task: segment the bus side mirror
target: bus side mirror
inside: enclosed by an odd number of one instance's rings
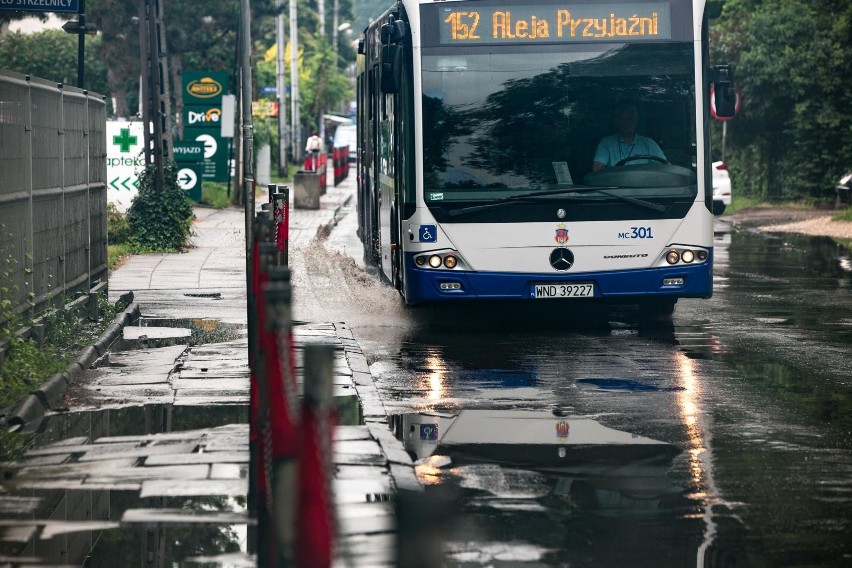
[[[381,43],[384,45],[396,44],[401,42],[407,37],[407,29],[404,21],[394,19],[391,15],[389,23],[383,24],[380,29]]]
[[[394,94],[399,92],[401,87],[402,65],[402,46],[393,44],[382,47],[381,87],[381,92],[387,94]]]
[[[729,118],[735,116],[736,112],[737,94],[734,86],[732,69],[730,65],[716,65],[713,71],[715,113],[718,117]]]

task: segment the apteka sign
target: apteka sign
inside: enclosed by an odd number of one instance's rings
[[[0,0],[0,10],[21,11],[71,13],[79,13],[79,0]]]

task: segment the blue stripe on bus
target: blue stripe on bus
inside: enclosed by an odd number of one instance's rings
[[[547,274],[536,274],[456,271],[423,269],[414,265],[413,254],[406,254],[405,296],[408,303],[437,302],[474,299],[531,299],[530,284],[534,282],[594,282],[596,286],[596,298],[626,299],[639,296],[664,296],[709,298],[712,294],[712,257],[700,264],[646,269],[600,272]],[[664,286],[663,279],[676,277],[684,277],[684,286]],[[441,282],[456,282],[461,284],[461,290],[439,290]]]

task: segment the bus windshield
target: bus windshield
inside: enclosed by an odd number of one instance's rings
[[[646,200],[657,198],[692,199],[696,194],[696,153],[694,47],[689,41],[658,43],[590,43],[567,45],[436,46],[423,48],[422,77],[424,196],[427,203],[457,201],[476,202],[575,185],[600,186]],[[627,107],[635,112],[635,136],[630,140],[619,139],[619,115]],[[612,161],[593,169],[593,164],[607,150]],[[613,195],[584,193],[584,199],[612,200]]]

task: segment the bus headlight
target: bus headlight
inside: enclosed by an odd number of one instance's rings
[[[681,258],[684,263],[691,263],[695,259],[695,255],[693,251],[689,250],[685,250],[681,255]]]
[[[448,255],[444,258],[443,262],[444,266],[449,269],[454,269],[457,264],[457,258],[452,255]]]
[[[708,254],[707,251],[701,250],[700,249],[697,253],[697,258],[698,260],[703,262],[704,261],[708,258]]]
[[[680,258],[680,254],[675,250],[670,250],[666,255],[666,261],[670,264],[674,265],[678,262]]]
[[[423,266],[426,262],[426,257],[424,256],[417,256],[415,259],[415,263],[419,266]]]
[[[433,268],[439,268],[442,264],[442,258],[438,255],[432,255],[429,259],[429,265]]]

